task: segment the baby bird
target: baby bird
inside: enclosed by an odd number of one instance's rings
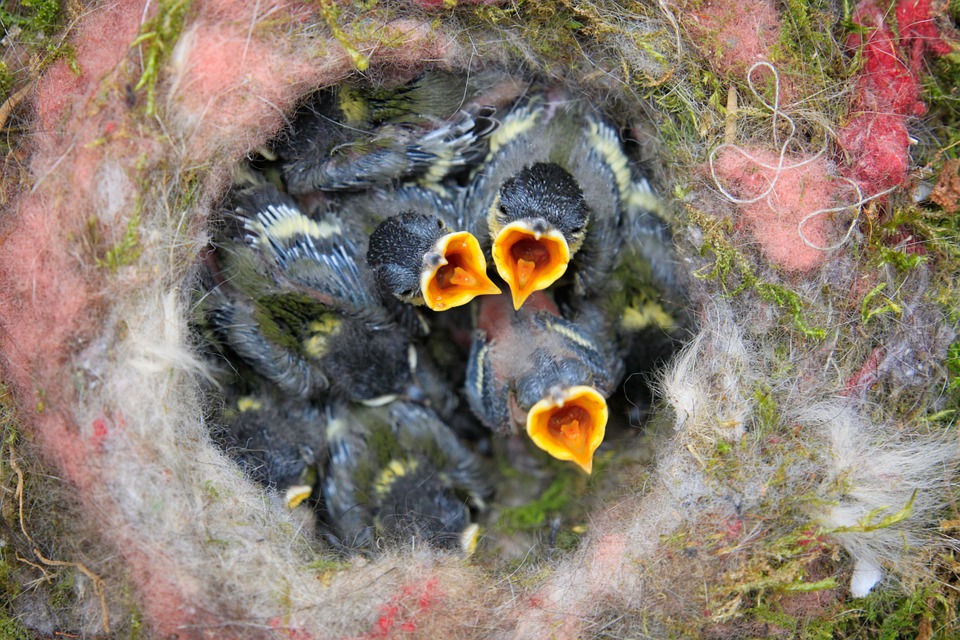
[[[327,409],[326,438],[329,443],[329,456],[321,483],[327,519],[339,544],[352,549],[375,549],[384,541],[395,544],[427,543],[438,549],[471,553],[477,541],[478,525],[471,523],[470,508],[482,509],[492,490],[479,458],[463,445],[446,425],[431,411],[419,405],[398,401],[379,407],[367,407],[333,404]]]
[[[626,355],[628,371],[650,370],[657,360],[668,356],[681,332],[690,322],[685,307],[686,292],[680,276],[679,262],[667,225],[659,215],[661,205],[646,179],[638,178],[633,181],[624,205],[619,230],[620,248],[605,289],[597,300],[614,326],[614,332],[621,350]]]
[[[326,442],[325,421],[323,411],[311,404],[298,398],[283,397],[265,381],[255,382],[254,376],[245,376],[249,388],[243,391],[236,385],[226,387],[220,429],[214,431],[213,436],[230,456],[234,458],[253,479],[278,492],[288,508],[292,509],[314,495],[318,465],[326,456]]]
[[[487,264],[478,240],[457,218],[453,200],[442,192],[415,187],[406,187],[390,191],[378,189],[350,201],[351,209],[366,212],[392,210],[401,212],[380,221],[370,237],[367,259],[383,289],[397,298],[413,304],[423,304],[433,311],[443,311],[466,304],[479,295],[500,294],[500,290],[487,275]],[[455,232],[450,226],[461,229]]]
[[[490,137],[490,152],[469,187],[462,205],[466,214],[485,220],[486,234],[492,243],[491,256],[498,272],[510,287],[515,310],[534,292],[548,288],[565,274],[571,261],[577,255],[577,289],[587,292],[601,284],[616,256],[617,232],[622,202],[631,177],[629,162],[621,146],[618,131],[589,108],[579,103],[561,104],[559,97],[540,93],[512,111]]]
[[[572,461],[591,474],[594,453],[604,438],[608,414],[606,400],[622,373],[622,362],[606,346],[604,319],[599,313],[583,311],[575,324],[562,318],[553,302],[543,293],[535,293],[519,312],[514,311],[506,296],[483,298],[467,367],[466,394],[471,408],[481,421],[497,433],[505,435],[524,429],[534,443],[557,459]]]
[[[381,87],[355,82],[348,82],[322,90],[298,112],[286,141],[277,150],[283,161],[283,175],[288,191],[296,195],[318,190],[357,190],[398,181],[418,180],[426,184],[437,183],[450,174],[477,163],[486,153],[485,139],[496,127],[492,107],[473,102],[493,81],[482,74],[474,76],[469,83],[464,75],[432,70],[406,85],[395,87]]]
[[[399,328],[380,303],[373,276],[358,257],[363,255],[362,237],[354,233],[345,222],[329,212],[314,218],[305,216],[293,201],[270,185],[240,195],[233,216],[242,228],[243,239],[230,234],[218,243],[214,264],[209,271],[210,291],[201,303],[204,319],[218,339],[260,374],[278,386],[286,394],[302,398],[323,398],[331,393],[358,402],[381,403],[401,396],[428,400],[436,394],[437,403],[446,402],[447,390],[441,385],[419,384],[419,356],[407,333]]]

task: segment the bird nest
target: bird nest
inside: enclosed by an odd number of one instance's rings
[[[55,36],[57,16],[24,3],[20,32],[4,40],[4,68],[26,70],[23,81],[4,74],[4,125],[25,133],[6,143],[2,268],[4,393],[0,581],[11,596],[0,621],[11,637],[61,633],[138,637],[586,637],[790,635],[853,637],[865,630],[925,634],[935,625],[954,625],[955,416],[958,406],[956,165],[946,138],[958,123],[945,89],[959,73],[950,53],[951,24],[927,2],[899,2],[890,17],[868,0],[838,16],[830,6],[752,2],[599,4],[549,3],[447,7],[438,3],[226,3],[211,1],[91,5],[64,20],[66,37]],[[659,393],[642,425],[627,426],[600,455],[592,478],[566,467],[509,485],[473,558],[401,546],[371,557],[336,554],[211,441],[205,364],[190,330],[198,263],[236,167],[278,134],[306,95],[359,74],[397,84],[437,66],[469,75],[481,68],[549,79],[622,123],[663,199],[697,326],[683,350],[650,377]],[[928,125],[920,132],[914,118],[928,109]]]

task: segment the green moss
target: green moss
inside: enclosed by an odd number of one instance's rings
[[[134,611],[131,616],[129,624],[130,631],[128,636],[129,640],[141,640],[143,636],[143,625],[140,613],[138,611]]]
[[[32,39],[38,36],[50,36],[56,34],[62,27],[60,3],[56,0],[20,0],[19,4],[6,5],[0,9],[0,20],[7,29],[14,25],[18,26],[26,35]]]
[[[98,267],[108,268],[112,273],[116,273],[121,267],[131,264],[140,256],[141,250],[139,238],[140,212],[138,207],[127,221],[123,237],[101,256],[96,256],[96,263]]]
[[[335,573],[348,569],[351,565],[350,561],[336,560],[320,557],[306,565],[306,569],[324,574],[332,572]]]
[[[879,258],[882,264],[891,264],[901,271],[908,271],[915,268],[927,260],[927,256],[922,254],[914,253],[909,253],[884,246],[879,249]]]
[[[7,640],[30,640],[30,636],[26,628],[16,619],[8,616],[0,610],[0,638]]]
[[[572,486],[574,477],[571,473],[560,473],[555,478],[551,485],[541,494],[539,498],[519,507],[504,508],[498,522],[498,527],[513,532],[538,528],[546,522],[550,514],[559,512],[565,509],[573,496]]]
[[[10,556],[13,556],[13,551],[5,545],[0,546],[0,593],[5,593],[8,597],[7,604],[16,598],[20,591],[20,587],[15,578],[15,571]],[[4,607],[0,606],[0,613],[1,615]],[[0,601],[1,606],[4,601]]]
[[[953,391],[960,390],[960,342],[953,342],[948,348],[946,364],[950,376],[949,387]]]
[[[772,50],[773,63],[779,67],[780,73],[791,78],[791,82],[799,84],[798,88],[816,104],[818,109],[831,113],[834,117],[832,121],[837,121],[841,115],[836,110],[846,108],[845,101],[831,99],[829,89],[858,72],[859,66],[843,55],[836,32],[837,18],[833,3],[823,0],[783,0],[780,38]]]
[[[777,404],[773,396],[772,391],[768,385],[764,384],[754,390],[753,396],[756,404],[753,414],[753,419],[756,427],[759,434],[773,433],[780,427],[780,413],[778,409]]]
[[[910,516],[917,493],[915,489],[908,503],[894,513],[887,513],[891,507],[885,506],[872,510],[854,525],[836,528],[825,532],[831,534],[852,532],[865,533],[888,528],[904,520]]]
[[[14,75],[5,62],[0,61],[0,101],[5,100],[11,92],[16,80]]]
[[[586,26],[582,20],[566,2],[550,1],[520,0],[511,4],[500,6],[487,6],[479,8],[474,13],[480,20],[500,29],[508,28],[519,36],[518,40],[529,46],[538,57],[548,64],[548,69],[575,67],[582,50],[578,40],[578,33],[582,32]],[[515,51],[520,55],[527,52]]]
[[[56,610],[69,610],[76,601],[76,586],[77,570],[72,567],[64,567],[61,571],[56,574],[57,582],[54,584],[50,594],[50,604]]]
[[[792,629],[797,627],[797,619],[795,617],[774,609],[766,602],[761,602],[755,607],[745,612],[746,617],[750,619],[761,621],[765,623],[772,624],[785,629]]]
[[[886,288],[886,283],[880,283],[864,296],[861,306],[861,321],[865,325],[875,316],[883,314],[891,313],[899,317],[902,315],[902,306],[881,292]]]
[[[3,521],[1,530],[19,531],[19,517],[14,494],[18,477],[10,466],[10,448],[18,443],[19,437],[15,413],[7,388],[0,384],[0,451],[0,492],[6,496],[0,502],[0,517]],[[22,590],[17,575],[16,552],[13,538],[4,533],[0,545],[0,594],[4,594],[0,599],[0,638],[14,640],[27,640],[30,636],[20,622],[12,614],[10,607]]]
[[[805,315],[805,306],[799,294],[782,285],[765,281],[759,278],[748,260],[726,237],[722,230],[723,223],[716,218],[703,213],[691,207],[687,207],[692,221],[700,226],[704,234],[704,240],[700,254],[713,253],[714,263],[706,266],[693,273],[699,279],[716,279],[727,296],[733,297],[751,289],[762,300],[776,305],[793,320],[794,327],[807,338],[822,339],[827,335],[824,329],[811,326],[807,321]]]
[[[805,639],[832,638],[838,640],[845,640],[857,638],[873,638],[879,640],[911,640],[921,635],[921,629],[938,630],[928,638],[949,638],[956,637],[958,626],[955,606],[933,585],[919,585],[907,595],[897,594],[881,589],[876,590],[866,597],[854,601],[830,617],[810,622],[800,630],[799,637]]]
[[[142,47],[143,63],[143,71],[133,91],[146,90],[146,98],[145,115],[150,116],[155,114],[155,99],[156,87],[163,63],[175,45],[183,28],[186,15],[192,0],[160,0],[156,14],[142,25],[140,34],[131,45]]]
[[[923,99],[930,109],[923,118],[930,137],[937,144],[920,145],[918,151],[922,154],[919,162],[935,166],[944,160],[960,158],[960,110],[957,105],[960,101],[960,53],[955,52],[946,56],[929,59],[926,63],[930,73],[923,77]]]
[[[212,501],[216,501],[220,499],[220,493],[215,484],[209,479],[206,479],[203,484],[203,488],[207,495]]]
[[[343,18],[343,7],[331,0],[320,0],[320,13],[330,29],[334,37],[344,48],[358,71],[365,71],[369,66],[369,58],[358,50],[358,38],[354,35],[348,34],[341,25]]]
[[[58,60],[65,60],[70,69],[79,76],[80,70],[75,58],[75,50],[66,40],[63,32],[66,27],[67,20],[63,6],[58,0],[21,0],[18,4],[0,5],[0,20],[14,41],[25,46],[34,59],[29,69],[17,70],[17,75],[39,74],[49,65]],[[9,30],[15,25],[20,31],[14,34]],[[19,78],[22,84],[27,78]]]

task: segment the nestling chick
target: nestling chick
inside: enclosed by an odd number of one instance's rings
[[[386,88],[350,82],[322,90],[298,112],[285,144],[277,149],[283,162],[284,179],[290,194],[301,194],[319,190],[356,190],[397,181],[418,180],[425,184],[438,183],[449,174],[475,164],[486,154],[485,138],[496,128],[492,107],[472,102],[494,80],[476,75],[469,84],[461,74],[432,71],[406,85]]]
[[[646,179],[638,178],[632,184],[624,206],[619,228],[620,248],[605,289],[595,298],[613,325],[613,332],[626,359],[628,371],[650,370],[656,362],[668,356],[681,332],[690,322],[685,307],[685,288],[680,277],[679,263],[667,225],[658,215],[661,206]]]
[[[253,383],[246,393],[239,393],[237,388],[228,386],[221,421],[222,428],[213,434],[225,450],[235,459],[253,479],[270,488],[276,490],[289,508],[293,508],[314,495],[318,465],[326,456],[326,439],[324,412],[307,401],[296,398],[282,397],[265,382]]]
[[[217,243],[216,264],[208,278],[214,286],[201,304],[216,336],[254,369],[289,395],[313,399],[333,393],[355,401],[384,402],[397,396],[420,397],[425,394],[416,381],[419,359],[408,335],[393,322],[388,312],[380,305],[372,275],[360,261],[365,247],[344,222],[332,215],[310,218],[304,215],[290,198],[269,185],[240,196],[234,215],[246,233],[245,240],[232,235]],[[437,402],[446,402],[446,389],[442,389]]]
[[[602,274],[609,274],[609,266],[616,255],[617,229],[623,195],[630,178],[629,162],[621,147],[617,131],[594,112],[579,103],[563,104],[546,95],[539,95],[513,110],[490,139],[490,153],[469,187],[463,204],[466,214],[485,219],[486,232],[492,243],[492,258],[501,277],[510,285],[515,310],[535,291],[546,289],[564,275],[578,251],[576,274],[579,290],[587,291],[602,284]]]
[[[565,320],[545,294],[535,293],[521,310],[515,312],[506,296],[484,298],[481,302],[477,325],[468,361],[466,393],[471,409],[489,427],[503,436],[524,429],[534,443],[557,459],[573,461],[588,473],[592,471],[593,453],[603,440],[608,414],[606,400],[622,373],[622,362],[607,347],[611,341],[605,337],[603,318],[597,314],[583,314],[578,323]]]
[[[492,490],[480,461],[432,411],[413,403],[394,402],[380,407],[365,407],[334,404],[327,411],[326,436],[329,443],[329,457],[321,484],[328,521],[340,544],[351,549],[374,549],[383,542],[405,545],[427,543],[438,549],[471,552],[476,542],[478,527],[470,520],[470,506],[481,510]]]
[[[383,210],[390,207],[403,207],[399,213],[382,220],[370,236],[367,260],[377,276],[382,288],[399,299],[415,304],[424,304],[433,311],[442,311],[466,304],[479,295],[500,294],[500,289],[488,278],[486,260],[475,236],[458,223],[452,199],[435,191],[414,187],[408,187],[392,191],[376,190],[351,202],[351,209]],[[456,225],[462,230],[452,231],[449,225]]]

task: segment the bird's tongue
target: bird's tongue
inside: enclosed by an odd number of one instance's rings
[[[450,283],[460,286],[475,287],[480,283],[476,277],[461,267],[456,267],[453,274],[450,278]]]
[[[526,287],[536,267],[536,262],[527,260],[521,258],[517,261],[516,274],[517,281],[521,288]]]

